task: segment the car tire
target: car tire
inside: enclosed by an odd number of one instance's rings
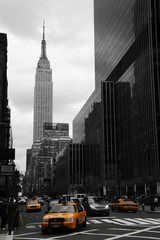
[[[118,207],[119,212],[123,211],[119,208],[121,207]]]
[[[112,208],[111,208],[113,212],[114,210],[113,206]]]
[[[49,230],[50,229],[41,229],[43,234],[48,234]]]
[[[77,218],[76,223],[75,231],[79,231],[79,222]]]
[[[82,225],[84,227],[86,227],[86,217],[85,220]]]
[[[109,216],[109,213],[107,211],[106,216]]]
[[[90,210],[88,209],[87,208],[86,213],[89,217],[90,213]]]

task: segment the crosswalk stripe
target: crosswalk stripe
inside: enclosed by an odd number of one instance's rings
[[[151,224],[153,225],[160,224],[160,217],[159,219],[149,218],[121,218],[123,219],[119,218],[109,218],[111,219],[105,218],[101,218],[103,219],[97,219],[99,220],[93,219],[87,219],[87,220],[86,224],[88,225],[93,223],[94,224],[98,224],[107,223],[111,224],[124,225],[122,226],[126,225],[131,226],[139,224],[140,225],[147,225]],[[33,224],[31,225],[26,225],[26,228],[31,229],[38,227],[41,228],[41,225],[39,224],[35,225]],[[0,240],[4,238],[4,237],[2,238],[3,235],[0,235]]]
[[[134,225],[136,224],[125,219],[112,219],[117,222],[118,222],[122,225],[126,224],[127,225]]]
[[[151,220],[153,222],[160,223],[160,219],[147,218],[145,218]]]
[[[102,222],[98,220],[90,220],[90,222],[97,224],[101,224]]]
[[[118,222],[114,222],[114,218],[113,220],[107,219],[102,219],[100,220],[107,223],[111,223],[114,224],[112,223],[120,225]]]
[[[135,219],[130,218],[132,219],[128,218],[124,218],[127,220],[141,225],[146,225],[144,224],[148,225],[148,223],[143,221],[139,221]]]
[[[34,225],[29,225],[25,227],[29,229],[30,228],[36,228],[36,226]]]
[[[135,218],[137,219],[135,220],[142,221],[152,224],[156,224],[158,223],[152,220],[139,218]]]
[[[0,237],[0,239],[4,239],[3,240],[6,238],[7,234],[1,234]]]

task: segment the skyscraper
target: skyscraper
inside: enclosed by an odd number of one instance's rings
[[[130,196],[134,194],[152,194],[159,191],[157,187],[160,180],[160,162],[159,158],[160,150],[160,66],[160,10],[160,2],[156,0],[94,0],[95,53],[95,90],[74,119],[73,124],[73,143],[84,142],[88,139],[85,135],[85,120],[93,109],[93,102],[100,102],[102,105],[102,132],[103,136],[102,151],[102,160],[104,172],[104,185],[110,190],[116,185],[111,179],[116,179],[112,173],[117,173],[117,182],[122,191],[126,191]],[[94,139],[96,142],[99,137],[95,135]],[[92,182],[94,185],[94,177]]]
[[[41,45],[41,56],[38,62],[36,70],[35,82],[34,93],[34,116],[33,137],[33,143],[34,143],[42,138],[43,134],[43,126],[45,122],[50,123],[52,123],[52,112],[53,92],[52,71],[50,67],[50,63],[47,57],[46,50],[45,29],[44,22],[43,25],[43,37]]]

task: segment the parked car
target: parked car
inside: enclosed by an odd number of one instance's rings
[[[111,207],[112,211],[116,210],[121,211],[131,211],[135,212],[138,211],[138,204],[133,201],[133,200],[125,198],[120,198],[122,199],[118,199],[114,200]]]
[[[86,211],[87,215],[105,215],[109,216],[109,211],[110,213],[108,201],[102,196],[85,196],[82,201],[82,205],[83,205]]]
[[[55,204],[48,213],[43,218],[41,224],[41,229],[43,233],[47,233],[50,231],[48,230],[63,229],[75,229],[76,231],[79,230],[79,226],[86,226],[86,213],[84,209],[80,204],[71,202],[63,202],[59,204]]]

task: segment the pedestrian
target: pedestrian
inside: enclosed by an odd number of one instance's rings
[[[12,227],[17,228],[19,225],[19,215],[20,211],[18,201],[16,201],[16,212],[15,217],[14,226]]]
[[[4,230],[5,230],[5,228],[7,220],[7,203],[5,199],[4,198],[0,198],[0,215],[2,220],[1,221],[1,229]]]
[[[154,199],[154,206],[158,208],[158,198],[156,196]]]
[[[12,230],[13,232],[16,217],[17,211],[17,206],[16,202],[13,201],[13,197],[12,199],[11,197],[8,203],[7,210],[8,208],[8,225],[9,235],[11,235]]]

